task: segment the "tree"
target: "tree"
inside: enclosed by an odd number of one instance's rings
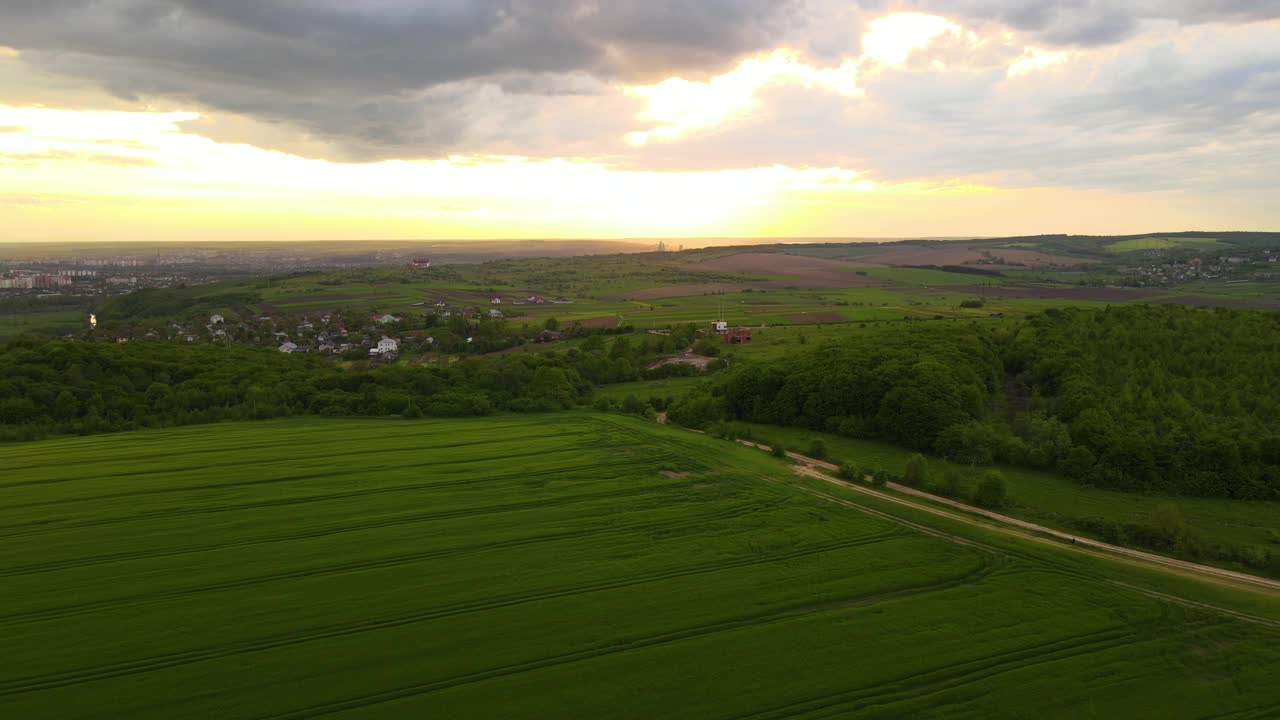
[[[558,367],[550,367],[545,365],[540,367],[535,371],[529,387],[529,396],[534,399],[546,401],[554,408],[563,409],[571,407],[574,401],[573,389],[563,369]]]
[[[1075,446],[1070,449],[1060,467],[1064,473],[1073,478],[1082,478],[1092,469],[1096,462],[1094,455],[1089,449],[1083,446]]]
[[[889,480],[889,472],[882,468],[881,468],[874,471],[871,476],[871,481],[874,486],[882,488],[888,484]]]
[[[618,337],[612,344],[609,353],[610,360],[626,359],[630,359],[632,353],[630,340],[626,337]]]
[[[75,417],[79,414],[80,405],[74,395],[68,390],[64,389],[58,395],[54,403],[53,412],[54,416],[61,420],[67,420]]]
[[[946,495],[953,497],[960,497],[964,494],[963,489],[963,477],[958,469],[954,467],[948,467],[944,473],[943,480],[942,492]]]
[[[1164,503],[1157,506],[1152,513],[1149,524],[1159,540],[1169,547],[1177,548],[1182,545],[1187,536],[1188,528],[1178,507],[1170,503]]]
[[[837,473],[840,478],[852,481],[858,481],[862,480],[862,472],[858,466],[850,462],[840,463]]]
[[[404,410],[401,415],[403,419],[414,419],[421,418],[423,414],[418,405],[411,399],[410,399],[406,405]]]
[[[560,322],[555,317],[551,317],[546,319],[544,323],[544,329],[550,331],[558,331],[560,327]]]
[[[821,438],[815,438],[808,446],[807,456],[818,459],[824,459],[827,455],[827,445]]]
[[[922,488],[926,486],[928,478],[928,464],[926,458],[922,455],[917,453],[910,456],[907,462],[903,479],[904,484],[914,488]]]
[[[1007,501],[1005,482],[1003,477],[998,471],[988,470],[983,476],[973,500],[980,506],[987,508],[999,508],[1004,506]]]
[[[622,411],[628,414],[633,414],[637,415],[642,412],[644,405],[640,399],[634,394],[628,394],[624,399],[621,406]]]
[[[774,443],[771,448],[771,454],[776,457],[783,458],[787,458],[785,447],[780,443]]]

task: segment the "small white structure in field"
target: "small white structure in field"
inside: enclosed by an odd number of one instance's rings
[[[502,301],[500,297],[493,297],[490,301],[492,305],[497,305],[501,304]]]
[[[215,314],[210,317],[210,324],[215,325],[224,323],[225,319],[221,314]]]
[[[279,351],[283,353],[292,353],[298,351],[298,345],[290,341],[285,342],[279,346]]]
[[[713,323],[713,327],[715,332],[720,333],[725,333],[728,329],[728,322],[721,320]]]

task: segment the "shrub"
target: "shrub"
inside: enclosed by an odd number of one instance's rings
[[[771,448],[771,454],[776,457],[785,458],[786,456],[786,452],[785,448],[782,444],[778,443],[774,443]]]
[[[624,399],[621,406],[624,413],[631,414],[641,414],[644,408],[643,404],[635,394],[629,394]]]
[[[953,497],[961,497],[964,495],[963,478],[959,470],[953,467],[950,467],[944,472],[941,490],[942,494]]]
[[[1005,482],[1003,477],[998,471],[990,470],[984,474],[975,494],[974,501],[977,505],[987,508],[999,508],[1004,506],[1007,501]]]
[[[928,467],[926,458],[922,455],[917,453],[910,456],[907,462],[903,479],[905,485],[915,488],[923,488],[927,484],[928,478]]]
[[[825,459],[828,451],[826,443],[820,439],[814,439],[809,445],[807,455],[810,457],[818,459]]]

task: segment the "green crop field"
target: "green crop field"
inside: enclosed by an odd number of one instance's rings
[[[25,333],[52,334],[60,334],[76,332],[86,327],[85,317],[83,313],[73,310],[53,310],[49,311],[39,311],[11,314],[0,314],[0,342]]]
[[[1145,238],[1136,238],[1108,244],[1103,248],[1109,253],[1123,253],[1144,250],[1152,250],[1176,248],[1197,249],[1226,249],[1232,247],[1213,238],[1179,238],[1149,237]]]
[[[531,718],[1272,717],[1280,710],[1280,625],[1274,599],[1105,561],[973,528],[933,530],[818,497],[779,460],[731,443],[618,415],[570,414],[449,421],[288,420],[44,441],[1,448],[0,585],[0,715],[7,718]],[[1174,600],[1186,593],[1213,604],[1246,607],[1253,620]]]

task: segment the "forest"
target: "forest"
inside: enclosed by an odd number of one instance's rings
[[[624,403],[627,412],[667,409],[671,420],[694,428],[729,419],[822,430],[851,437],[881,439],[967,464],[986,465],[995,462],[1054,469],[1091,486],[1213,497],[1280,500],[1280,317],[1266,312],[1136,304],[1097,310],[1049,310],[1022,321],[998,323],[902,323],[873,334],[853,334],[779,359],[712,363],[713,380],[676,399]],[[448,365],[398,363],[374,368],[360,362],[344,365],[316,355],[289,355],[262,348],[158,341],[121,344],[21,338],[0,349],[0,440],[24,440],[54,435],[297,415],[441,417],[558,410],[590,404],[609,410],[611,401],[593,398],[595,386],[699,372],[693,366],[674,364],[647,369],[652,360],[696,340],[697,328],[685,324],[668,335],[590,335],[567,351],[514,352],[471,358]]]
[[[673,420],[694,426],[725,418],[822,430],[853,437],[882,439],[979,466],[997,461],[1039,468],[1055,468],[1083,482],[1109,488],[1244,499],[1280,499],[1280,316],[1266,312],[1136,304],[1097,310],[1050,310],[1015,324],[985,330],[976,325],[905,325],[897,331],[834,341],[776,363],[738,366],[716,386],[681,400],[669,411]]]
[[[30,338],[14,339],[0,350],[0,440],[28,440],[56,434],[80,434],[308,414],[334,416],[466,417],[502,411],[529,412],[560,410],[590,402],[593,385],[696,373],[690,365],[668,365],[646,370],[645,362],[673,341],[688,342],[694,330],[685,326],[667,336],[619,337],[606,344],[604,334],[594,334],[568,352],[518,352],[440,365],[341,366],[319,355],[285,354],[267,348],[157,341],[116,344]]]

